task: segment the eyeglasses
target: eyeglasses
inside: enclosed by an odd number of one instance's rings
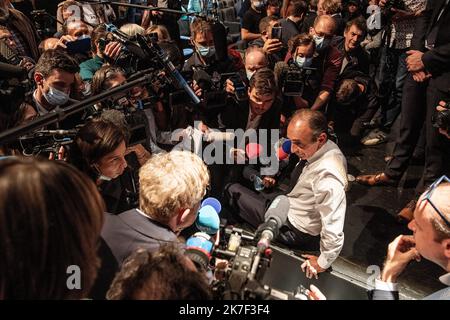
[[[424,194],[422,201],[428,201],[429,203],[444,221],[449,229],[450,227],[450,221],[447,219],[445,217],[442,213],[432,201],[431,198],[433,192],[439,184],[443,182],[443,181],[448,182],[450,182],[450,180],[447,176],[443,175],[431,185],[430,186]]]

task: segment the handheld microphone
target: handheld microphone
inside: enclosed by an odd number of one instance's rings
[[[212,235],[216,234],[220,227],[220,221],[219,214],[221,210],[221,206],[220,202],[216,199],[211,197],[206,199],[203,201],[196,220],[196,225],[199,230],[207,234]]]
[[[73,129],[70,130],[41,130],[36,132],[39,134],[57,135],[76,135],[78,131],[79,130]]]
[[[263,146],[261,144],[255,143],[250,143],[246,145],[246,154],[248,158],[249,159],[253,159],[257,158],[261,154],[263,150]]]
[[[189,257],[195,265],[199,271],[208,271],[209,262],[213,248],[213,244],[211,241],[211,237],[207,234],[203,232],[197,232],[191,237],[186,241],[185,255]]]
[[[280,142],[279,140],[275,146],[276,151],[277,149],[277,157],[280,161],[285,159],[288,158],[291,153],[291,144],[292,146],[291,140],[287,139],[281,139]]]

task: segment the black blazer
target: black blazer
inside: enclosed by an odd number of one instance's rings
[[[417,20],[414,31],[414,35],[412,40],[411,49],[418,50],[425,53],[422,59],[426,70],[431,73],[434,85],[439,89],[443,91],[448,92],[450,88],[450,4],[447,5],[439,21],[436,20],[446,0],[434,0],[427,2],[427,6],[421,17]],[[425,49],[425,40],[437,22],[438,30],[435,46],[432,50]]]
[[[120,266],[128,256],[138,248],[144,248],[150,251],[157,251],[161,245],[170,243],[179,244],[176,234],[166,226],[163,225],[140,214],[135,208],[117,215],[105,213],[105,219],[101,234],[102,237],[116,259]]]
[[[227,105],[225,109],[221,112],[220,117],[222,124],[225,125],[226,129],[242,129],[245,131],[249,115],[249,101],[244,101],[238,102],[233,98],[229,98],[227,101]],[[280,118],[281,102],[277,97],[275,100],[271,108],[266,112],[262,116],[261,120],[259,124],[258,129],[279,129],[280,122]]]

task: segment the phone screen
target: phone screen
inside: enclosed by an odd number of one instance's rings
[[[89,37],[81,39],[75,41],[67,42],[66,44],[68,53],[74,54],[79,53],[83,53],[90,52],[91,50],[91,40]]]
[[[275,26],[273,27],[272,28],[271,38],[273,39],[277,39],[281,40],[282,34],[282,27],[280,26]]]

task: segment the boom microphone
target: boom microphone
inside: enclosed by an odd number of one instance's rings
[[[277,237],[279,232],[279,228],[285,223],[287,219],[287,215],[290,207],[290,203],[288,197],[281,195],[275,198],[272,202],[265,214],[265,222],[262,227],[260,240],[258,242],[258,248],[262,251],[266,249],[270,246],[270,242]]]

